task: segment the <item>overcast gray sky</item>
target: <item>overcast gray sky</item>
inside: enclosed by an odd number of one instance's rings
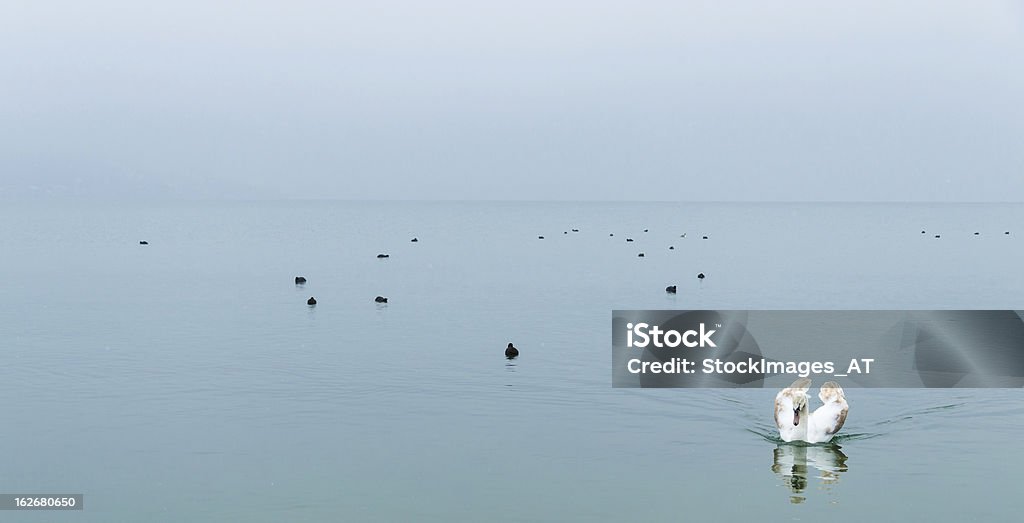
[[[0,198],[50,195],[95,198],[136,197],[410,199],[797,200],[1024,200],[1024,7],[1020,1],[868,1],[846,2],[519,0],[511,3],[469,0],[321,2],[299,1],[5,2],[0,11]]]

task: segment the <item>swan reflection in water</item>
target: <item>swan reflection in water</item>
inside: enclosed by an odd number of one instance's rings
[[[830,491],[838,484],[840,475],[848,470],[847,461],[848,457],[841,450],[840,445],[815,446],[780,444],[773,451],[772,471],[782,479],[784,484],[791,491],[790,502],[796,504],[801,503],[807,499],[803,494],[810,482],[820,483],[819,488]]]

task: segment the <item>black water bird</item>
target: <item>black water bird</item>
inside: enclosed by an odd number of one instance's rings
[[[507,347],[505,351],[505,355],[507,359],[512,359],[516,358],[519,354],[519,350],[510,342]]]
[[[941,238],[941,235],[936,234],[934,237],[937,238]]]
[[[377,257],[379,259],[385,259],[390,257],[389,254],[388,254],[380,253],[382,254],[378,254]]]
[[[697,275],[697,277],[700,281],[701,280],[705,279],[705,275],[702,272]]]
[[[708,235],[707,237],[706,235],[701,238],[704,240],[708,240]]]
[[[980,233],[978,232],[974,232],[974,235],[980,235]]]
[[[147,241],[144,240],[139,242],[140,245],[148,245],[148,241]]]
[[[645,254],[642,252],[638,254],[638,257],[645,257]]]
[[[542,240],[546,238],[543,236],[538,236],[538,239]]]
[[[576,228],[570,230],[575,233],[581,232],[578,230],[580,229],[574,229]]]
[[[643,232],[645,233],[649,232],[649,229],[644,229]]]
[[[307,301],[307,305],[308,305],[312,306],[317,304],[317,300],[313,297],[310,297]]]
[[[669,250],[674,250],[674,246],[669,246]]]
[[[666,287],[665,291],[670,294],[676,294],[677,290],[677,288],[674,284],[670,286]]]
[[[635,241],[631,238],[628,238],[627,237],[626,242],[632,242]]]
[[[411,239],[411,242],[417,242],[419,241],[418,238],[415,237]]]
[[[375,298],[375,302],[378,303],[388,303],[388,298],[382,296],[378,296]]]
[[[308,281],[305,277],[300,276],[296,276],[295,279],[295,284],[304,284]]]

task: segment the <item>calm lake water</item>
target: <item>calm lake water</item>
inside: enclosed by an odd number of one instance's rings
[[[850,415],[836,445],[810,448],[779,444],[770,409],[776,390],[612,389],[610,372],[610,322],[612,309],[1021,309],[1024,298],[1024,205],[906,205],[332,202],[210,203],[142,205],[10,204],[0,207],[0,338],[3,344],[0,493],[84,493],[83,512],[3,513],[3,521],[198,522],[685,520],[838,521],[1015,521],[1019,519],[1024,395],[1021,390],[850,389]],[[521,358],[509,363],[502,352],[510,340],[521,350]]]

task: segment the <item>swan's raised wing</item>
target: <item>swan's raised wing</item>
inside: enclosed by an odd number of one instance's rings
[[[824,404],[813,412],[813,417],[815,426],[820,428],[826,435],[830,435],[834,434],[840,430],[844,424],[848,413],[848,407],[843,390],[837,383],[830,381],[823,384],[819,391],[819,398]]]
[[[809,390],[812,380],[806,377],[804,378],[800,378],[793,382],[787,389],[783,389],[783,391],[790,390],[794,390],[805,393]]]
[[[822,385],[819,391],[819,399],[826,404],[836,402],[841,402],[845,403],[845,397],[843,389],[834,381],[829,381]]]

